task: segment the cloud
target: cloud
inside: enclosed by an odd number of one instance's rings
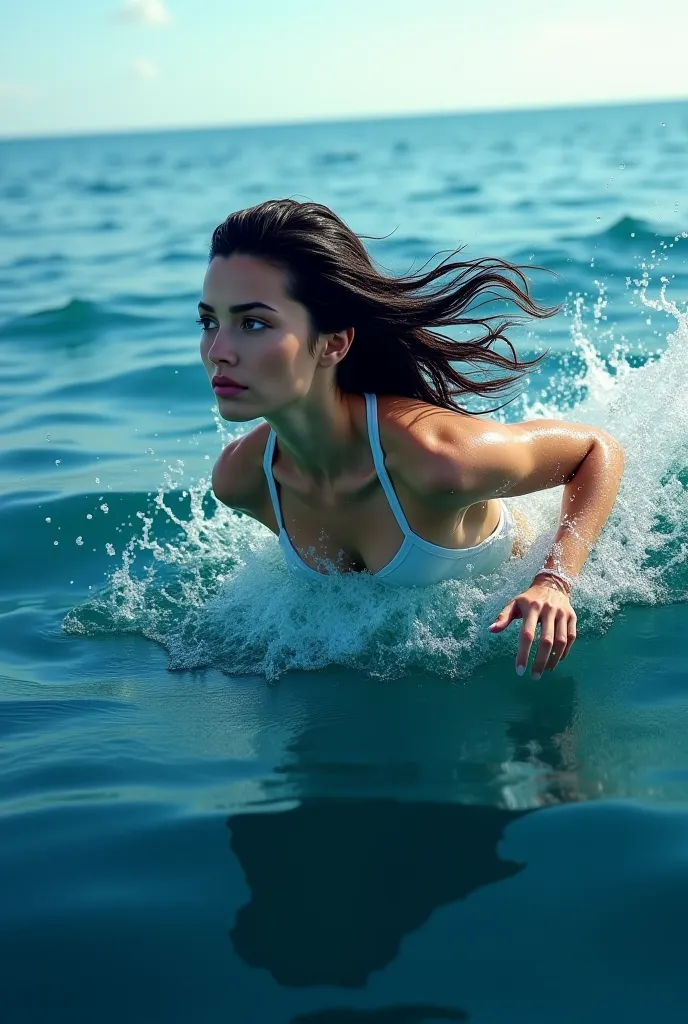
[[[138,57],[133,62],[133,66],[136,76],[142,80],[150,81],[159,77],[160,73],[158,65],[149,59],[144,57]]]
[[[171,16],[162,0],[125,0],[123,6],[112,16],[115,20],[120,21],[133,22],[150,26],[161,26],[170,22]]]

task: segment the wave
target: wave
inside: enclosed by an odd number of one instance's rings
[[[51,345],[58,339],[74,343],[81,343],[92,338],[105,326],[109,327],[129,325],[142,322],[144,318],[114,310],[108,305],[74,298],[60,306],[41,309],[27,315],[16,318],[0,326],[0,336],[14,339],[18,337],[40,339]]]
[[[104,413],[101,409],[97,410],[63,409],[52,407],[48,410],[36,410],[31,414],[32,410],[26,410],[21,417],[21,429],[27,429],[45,427],[53,430],[60,426],[87,426],[100,427],[121,422],[118,418]]]
[[[567,241],[579,241],[608,242],[618,245],[645,243],[655,244],[660,240],[676,240],[682,236],[681,230],[673,230],[666,227],[659,228],[645,220],[628,216],[624,216],[600,232],[582,236],[564,236],[562,240]]]
[[[26,446],[13,448],[5,451],[0,451],[0,474],[8,474],[15,479],[18,473],[29,475],[53,472],[56,466],[71,470],[124,457],[124,452],[115,453],[111,452],[98,455],[82,447],[58,446]]]
[[[17,258],[5,267],[5,269],[23,269],[29,267],[50,268],[57,264],[68,264],[69,260],[63,253],[42,254],[33,254]]]
[[[199,389],[189,386],[189,378],[199,382],[208,381],[203,368],[199,361],[189,365],[156,362],[152,365],[109,375],[105,378],[83,380],[73,384],[67,384],[55,391],[58,400],[86,398],[93,395],[94,390],[102,386],[109,400],[120,399],[125,403],[130,403],[137,399],[145,399],[149,404],[167,408],[172,402],[177,410],[186,405],[197,406]]]
[[[160,263],[183,263],[204,264],[207,258],[207,252],[188,249],[173,249],[161,253],[159,260]]]
[[[358,162],[361,158],[361,154],[356,151],[331,151],[315,155],[313,163],[317,166],[322,167],[349,165]]]
[[[0,189],[0,200],[7,200],[14,201],[28,199],[31,193],[28,186],[19,182],[15,182],[7,185]]]
[[[197,289],[185,291],[176,289],[173,296],[152,292],[143,293],[127,292],[112,292],[111,306],[130,306],[135,308],[156,309],[160,315],[164,315],[165,311],[176,307],[181,310],[188,310],[189,303],[194,308],[200,294]]]
[[[550,201],[552,206],[564,209],[577,209],[592,208],[597,209],[603,206],[616,204],[616,198],[612,195],[600,195],[596,193],[595,195],[565,196],[559,196],[553,195]]]
[[[470,195],[478,195],[482,190],[480,185],[475,183],[468,183],[452,182],[446,184],[443,188],[431,190],[425,190],[413,192],[406,197],[406,201],[414,203],[434,203],[441,200]]]
[[[75,192],[83,194],[98,195],[119,195],[130,191],[132,186],[124,182],[119,182],[106,179],[102,179],[85,180],[72,178],[65,182],[66,186]]]

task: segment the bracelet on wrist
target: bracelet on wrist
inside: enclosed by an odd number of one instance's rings
[[[564,584],[567,594],[570,594],[573,584],[573,578],[563,572],[545,567],[542,567],[536,574],[534,578],[545,575],[556,579]]]

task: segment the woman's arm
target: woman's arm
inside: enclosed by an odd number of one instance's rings
[[[476,419],[447,419],[444,415],[433,437],[430,472],[434,497],[443,503],[459,501],[462,506],[498,497],[512,497],[564,485],[559,526],[543,566],[576,577],[600,534],[614,504],[624,467],[623,449],[613,436],[600,428],[551,420],[537,420],[514,424],[502,424]],[[538,573],[530,587],[507,604],[490,629],[499,633],[515,619],[524,618],[515,666],[520,675],[525,671],[538,622],[541,627],[540,643],[532,671],[535,678],[567,655],[575,638],[576,617],[568,599],[569,587],[557,578]]]
[[[574,577],[579,573],[591,549],[598,538],[614,504],[624,467],[623,449],[614,437],[600,428],[551,420],[539,420],[509,425],[484,424],[485,430],[478,432],[473,429],[471,439],[460,456],[461,495],[470,494],[472,502],[494,497],[512,497],[564,485],[559,525],[552,547],[544,565]]]

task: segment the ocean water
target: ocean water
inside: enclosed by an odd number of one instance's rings
[[[321,1024],[418,1024],[442,1020],[518,1024],[683,1021],[688,991],[684,952],[688,910],[688,262],[688,103],[629,107],[1,142],[0,147],[0,947],[3,1021]],[[557,272],[531,274],[537,298],[566,304],[558,318],[513,333],[521,356],[551,350],[548,360],[501,415],[508,420],[548,416],[605,426],[625,444],[627,467],[615,508],[575,590],[580,635],[566,662],[538,682],[514,674],[518,623],[497,638],[486,631],[496,612],[529,581],[555,531],[562,490],[517,499],[538,532],[529,554],[486,581],[395,593],[364,577],[328,581],[327,588],[288,580],[272,534],[217,504],[209,488],[209,473],[223,443],[239,428],[219,421],[198,353],[196,313],[211,230],[229,211],[275,196],[301,196],[330,205],[369,241],[370,252],[390,273],[418,269],[439,252],[465,245],[466,257],[497,256]]]

